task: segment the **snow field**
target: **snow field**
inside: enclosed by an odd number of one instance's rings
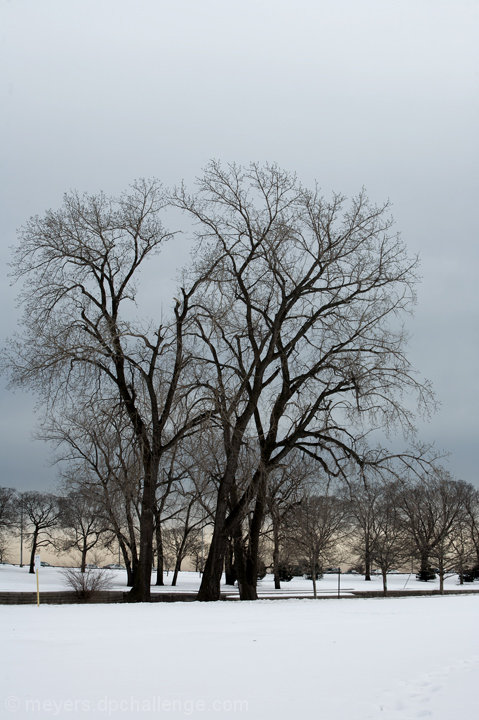
[[[28,573],[28,566],[0,565],[0,591],[36,592],[36,583],[35,576]],[[295,577],[289,582],[282,582],[280,591],[275,591],[273,577],[270,573],[258,582],[258,594],[283,596],[300,594],[311,597],[313,590],[311,581],[300,577]],[[194,592],[198,590],[201,578],[197,572],[179,572],[177,587],[171,587],[172,572],[164,575],[165,586],[160,587],[155,585],[157,573],[152,573],[152,592]],[[417,581],[414,574],[389,574],[388,579],[388,590],[427,591],[439,589],[439,579],[426,583]],[[350,589],[364,592],[373,591],[382,591],[382,579],[380,575],[373,575],[371,582],[365,582],[363,575],[341,574],[341,592],[346,595]],[[40,591],[59,591],[71,589],[66,583],[60,567],[41,567],[40,572]],[[319,594],[337,594],[338,580],[337,574],[325,574],[317,584]],[[445,578],[445,589],[457,591],[479,589],[479,583],[466,583],[460,586],[456,575]],[[112,583],[111,590],[126,590],[126,570],[109,570]],[[229,596],[237,595],[237,588],[222,585],[222,591]]]
[[[320,718],[327,720],[390,720],[426,717],[442,720],[476,716],[476,688],[479,681],[479,647],[476,630],[479,596],[380,599],[302,600],[259,601],[254,603],[197,603],[121,605],[5,606],[0,608],[2,659],[0,717],[9,718],[83,717],[92,719],[142,717],[246,718],[250,720]]]

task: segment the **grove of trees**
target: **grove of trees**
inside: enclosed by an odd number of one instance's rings
[[[63,542],[80,553],[85,567],[87,553],[99,544],[118,548],[127,567],[131,601],[149,600],[152,568],[157,567],[157,582],[162,584],[165,562],[177,574],[185,555],[195,556],[202,573],[199,600],[218,600],[223,569],[237,579],[242,599],[255,599],[263,545],[271,541],[277,585],[282,553],[307,561],[313,579],[328,557],[333,562],[336,547],[349,543],[364,564],[367,578],[372,562],[385,572],[408,557],[418,556],[423,571],[432,563],[446,572],[461,549],[464,568],[469,563],[468,546],[478,547],[477,498],[472,488],[444,476],[433,449],[420,446],[415,437],[415,415],[434,409],[433,391],[409,364],[403,321],[414,305],[418,265],[394,229],[388,206],[371,204],[364,191],[350,201],[337,194],[327,200],[275,165],[224,166],[212,161],[191,192],[183,186],[167,192],[157,180],[138,181],[122,196],[66,194],[61,208],[30,219],[21,230],[13,264],[24,312],[20,332],[3,347],[2,364],[14,384],[33,388],[42,399],[41,437],[54,444],[61,469],[62,497],[51,511],[63,529]],[[144,265],[153,273],[164,245],[176,243],[176,233],[164,225],[178,214],[192,241],[191,263],[184,268],[174,298],[159,300],[144,313],[138,295]],[[394,432],[410,444],[404,452],[391,452],[373,439]],[[51,541],[47,528],[39,525],[35,543]],[[12,522],[8,510],[2,511],[2,528]]]

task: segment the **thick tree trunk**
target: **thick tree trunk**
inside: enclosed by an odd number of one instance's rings
[[[234,486],[236,473],[243,435],[252,412],[255,410],[253,405],[244,415],[235,429],[225,472],[219,486],[214,522],[213,534],[207,558],[197,599],[201,601],[215,601],[221,599],[220,587],[229,535],[234,534],[235,527],[226,528],[226,518],[231,490]],[[241,518],[237,518],[236,523],[241,523]]]
[[[429,569],[429,557],[427,553],[426,552],[422,552],[420,558],[420,572],[427,572]]]
[[[133,585],[129,593],[128,600],[131,602],[150,602],[150,596],[151,576],[153,564],[153,551],[154,517],[156,486],[158,470],[158,461],[153,463],[150,459],[147,465],[147,471],[145,471],[142,501],[140,519],[140,543],[138,563],[138,568],[135,574]]]
[[[197,598],[200,601],[217,601],[221,598],[220,588],[225,556],[228,544],[228,536],[225,528],[225,524],[227,508],[227,498],[230,483],[224,479],[220,486],[218,495],[213,533],[209,550],[205,565],[201,582]]]
[[[225,558],[225,583],[228,585],[234,585],[237,579],[236,571],[234,565],[234,557],[233,542],[229,537],[226,549]]]
[[[246,546],[243,545],[244,561],[241,566],[244,572],[242,579],[239,576],[240,592],[240,598],[243,600],[257,600],[257,594],[259,543],[261,529],[263,524],[265,508],[264,503],[264,495],[266,478],[262,477],[258,490],[253,515],[251,522]]]
[[[383,587],[383,591],[385,595],[387,592],[387,574],[385,570],[382,571]]]
[[[252,578],[251,559],[249,556],[248,548],[245,547],[241,534],[241,530],[239,530],[234,542],[235,566],[238,578],[238,586],[241,600],[257,600],[256,577]]]
[[[127,572],[127,585],[128,587],[132,587],[134,582],[134,575],[133,573],[131,564],[129,560],[127,561],[125,565]]]
[[[200,601],[213,601],[220,600],[221,595],[220,590],[221,577],[223,572],[224,558],[227,545],[227,539],[223,532],[215,528],[204,569],[201,583],[197,598]]]

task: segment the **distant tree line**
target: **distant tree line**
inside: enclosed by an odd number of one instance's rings
[[[156,567],[158,585],[171,564],[176,577],[183,557],[194,556],[202,574],[199,600],[218,600],[222,573],[237,579],[242,599],[254,599],[265,537],[271,540],[275,574],[289,552],[308,561],[312,574],[354,524],[366,571],[388,549],[398,563],[406,519],[418,547],[422,541],[421,569],[434,560],[446,538],[431,540],[404,500],[439,481],[447,483],[433,448],[421,446],[415,436],[415,416],[434,408],[434,396],[427,381],[420,380],[408,361],[403,321],[414,305],[418,260],[409,256],[385,205],[374,206],[363,191],[349,202],[338,194],[327,200],[275,165],[225,166],[212,161],[192,193],[183,186],[167,192],[158,181],[138,181],[122,196],[66,194],[61,208],[30,219],[21,230],[13,264],[24,312],[20,333],[5,344],[1,361],[13,384],[33,388],[43,400],[42,437],[55,445],[64,490],[51,515],[63,527],[64,543],[80,552],[83,561],[98,543],[118,548],[127,570],[131,601],[149,600],[152,569]],[[143,310],[138,293],[143,268],[160,269],[154,257],[178,236],[162,224],[179,213],[194,241],[190,264],[183,271],[175,297]],[[392,453],[371,438],[399,431],[410,444],[404,452]],[[49,542],[49,527],[38,528],[37,542]],[[312,539],[321,517],[322,535]],[[393,515],[378,510],[395,507]]]
[[[314,467],[305,468],[300,460],[293,471],[281,472],[272,477],[259,547],[258,579],[268,570],[273,573],[276,588],[296,575],[311,577],[315,597],[317,590],[317,580],[328,567],[350,566],[370,581],[373,568],[382,575],[383,589],[387,593],[387,574],[398,568],[417,568],[417,578],[426,581],[439,575],[440,591],[444,591],[444,579],[451,574],[458,574],[461,584],[479,577],[479,491],[471,485],[451,478],[441,469],[433,476],[408,481],[368,482],[362,477],[340,485],[310,477]],[[29,549],[30,572],[34,573],[34,556],[44,546],[58,552],[76,551],[82,573],[87,567],[87,559],[92,556],[98,563],[99,549],[120,550],[131,586],[133,569],[131,542],[125,542],[126,518],[112,520],[113,515],[106,499],[101,500],[87,489],[65,488],[65,493],[57,496],[36,491],[18,493],[8,488],[0,488],[0,549],[3,557],[5,540],[21,533]],[[208,545],[212,519],[205,514],[202,493],[190,487],[186,492],[184,482],[169,494],[169,515],[159,519],[161,545],[155,545],[156,558],[162,557],[156,584],[163,585],[165,570],[172,571],[171,585],[175,585],[183,562],[187,557],[198,573],[202,571]],[[243,545],[236,536],[227,543],[226,582],[232,584],[239,580],[244,559]],[[139,538],[139,517],[137,512],[131,530],[132,538]],[[138,485],[135,504],[139,501],[140,489]]]

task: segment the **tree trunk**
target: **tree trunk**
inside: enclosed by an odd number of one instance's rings
[[[205,565],[201,582],[197,598],[200,601],[217,601],[221,598],[220,587],[225,555],[228,543],[228,537],[225,531],[225,524],[227,508],[227,489],[229,489],[229,484],[224,479],[220,486],[218,495],[213,533],[209,550]]]
[[[197,599],[201,601],[215,601],[221,599],[220,586],[224,565],[224,561],[229,537],[234,531],[234,527],[226,528],[226,518],[231,490],[234,486],[235,478],[243,435],[251,414],[245,411],[240,423],[236,426],[233,439],[224,474],[219,486],[214,522],[213,533],[211,542],[203,573],[202,579]],[[239,523],[243,518],[238,518]],[[254,411],[254,407],[249,410]]]
[[[229,537],[226,549],[225,558],[225,583],[228,585],[234,585],[237,577],[234,565],[234,558],[233,541]]]
[[[131,564],[129,560],[127,561],[125,565],[126,566],[127,574],[127,586],[132,588],[134,580],[134,575],[133,573]]]
[[[131,581],[128,587],[132,587],[134,583],[138,565],[138,556],[136,538],[136,529],[129,509],[129,505],[127,502],[127,519],[129,543],[129,547],[124,541],[120,533],[119,541],[121,550],[126,567],[127,565],[127,559],[129,559],[129,549],[131,556],[131,566],[132,570]]]
[[[34,564],[35,566],[35,556],[37,548],[38,532],[36,528],[33,534],[32,541],[30,559],[29,574],[35,574]]]
[[[257,600],[256,579],[252,580],[251,575],[251,559],[248,550],[245,546],[241,534],[240,528],[234,542],[235,566],[238,578],[238,586],[241,600]]]
[[[317,582],[316,573],[317,575],[316,564],[314,560],[313,560],[311,564],[311,569],[313,588],[313,596],[316,600],[317,598]]]
[[[164,580],[163,576],[164,570],[164,565],[163,544],[162,539],[161,524],[157,515],[155,529],[156,539],[157,562],[156,585],[159,586],[164,586]]]
[[[387,592],[387,572],[384,570],[382,570],[383,587],[383,591],[385,595]]]
[[[197,597],[198,601],[213,601],[220,600],[221,595],[220,590],[221,577],[223,572],[224,557],[227,544],[227,539],[223,533],[219,531],[214,531],[208,555],[206,561],[201,582],[199,591]]]
[[[150,591],[153,562],[154,509],[155,505],[156,484],[158,471],[158,462],[152,462],[151,458],[147,464],[147,470],[144,476],[144,484],[140,517],[140,548],[138,562],[138,568],[135,576],[133,585],[129,593],[128,600],[131,602],[150,602]]]
[[[421,552],[420,561],[420,572],[427,572],[429,569],[429,557],[427,552]]]
[[[441,559],[439,563],[439,591],[442,596],[444,593],[444,587],[445,567],[442,558]]]
[[[279,533],[279,524],[273,516],[273,564],[274,582],[274,586],[277,590],[281,589],[279,564],[280,560]]]
[[[371,553],[370,546],[369,537],[366,538],[364,560],[365,564],[365,581],[371,581]]]
[[[131,559],[128,551],[128,547],[120,533],[118,531],[117,537],[119,544],[121,553],[123,560],[127,573],[127,586],[132,587],[134,583],[135,574],[137,570],[137,561],[136,552],[132,554]]]
[[[263,524],[265,508],[264,503],[264,498],[266,478],[263,476],[259,484],[257,496],[251,524],[249,529],[248,542],[246,550],[245,576],[243,586],[243,592],[239,591],[241,599],[256,600],[257,596],[258,567],[259,551],[259,542],[261,530]]]
[[[86,565],[87,549],[86,541],[84,538],[82,546],[81,559],[81,568],[80,566],[81,573],[84,573],[86,569]]]
[[[184,549],[186,538],[183,538],[179,551],[177,555],[175,565],[173,577],[171,584],[172,586],[176,586],[179,572],[181,569],[181,565],[184,558]]]

